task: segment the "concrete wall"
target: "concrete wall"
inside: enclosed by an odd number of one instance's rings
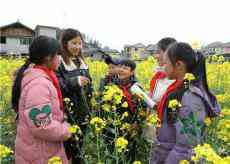
[[[6,38],[6,44],[0,44],[0,53],[6,53],[7,55],[14,54],[26,54],[28,53],[29,45],[21,45],[20,42],[20,38],[16,38],[10,37],[11,38]]]
[[[56,40],[57,38],[57,33],[56,29],[48,28],[44,27],[40,27],[38,30],[38,35],[43,35],[55,38]]]

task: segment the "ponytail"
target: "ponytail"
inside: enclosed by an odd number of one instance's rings
[[[21,82],[23,77],[24,71],[28,68],[31,63],[28,59],[27,60],[24,65],[21,66],[17,71],[15,81],[13,83],[12,93],[12,97],[11,100],[12,106],[16,113],[18,113],[18,109],[20,96],[21,90]]]
[[[207,80],[206,69],[206,59],[204,55],[200,52],[195,52],[196,66],[192,73],[193,73],[197,80],[199,84],[202,84],[205,90],[208,95],[208,96],[212,101],[212,99],[214,96],[212,92],[210,91]]]
[[[203,54],[199,52],[194,52],[195,60],[195,62],[191,74],[192,72],[198,81],[203,81],[206,77],[206,67],[205,58]]]
[[[12,106],[16,113],[18,113],[19,102],[21,91],[21,83],[23,76],[24,72],[29,66],[32,63],[39,65],[43,63],[45,58],[49,56],[52,57],[54,57],[58,51],[59,49],[59,44],[57,40],[53,38],[41,35],[35,38],[34,39],[29,47],[29,58],[21,68],[17,71],[15,80],[13,84],[12,92],[12,96],[11,100]]]
[[[186,72],[188,73],[192,73],[195,77],[195,81],[194,79],[191,83],[195,86],[199,88],[204,92],[206,93],[209,100],[209,102],[205,100],[203,101],[209,103],[211,103],[208,107],[208,115],[211,116],[217,116],[219,112],[220,111],[217,103],[216,98],[212,93],[209,88],[207,81],[206,68],[206,64],[205,57],[202,53],[194,51],[190,45],[186,43],[180,42],[179,43],[175,43],[171,44],[167,51],[167,54],[171,63],[175,66],[176,62],[179,60],[184,62],[186,66]],[[180,92],[180,96],[184,92]],[[210,105],[212,105],[212,108],[210,108]]]

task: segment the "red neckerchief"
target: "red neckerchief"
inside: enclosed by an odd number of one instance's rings
[[[163,119],[163,114],[164,110],[167,100],[168,97],[170,93],[171,93],[180,87],[183,83],[183,81],[179,81],[177,80],[171,84],[167,89],[160,101],[158,105],[157,106],[157,114],[161,124],[162,121]]]
[[[153,95],[153,93],[157,80],[161,79],[166,77],[166,73],[161,71],[159,71],[156,73],[155,74],[151,80],[150,85],[150,89],[149,96],[152,97]]]
[[[57,91],[59,101],[60,105],[60,108],[63,112],[64,110],[63,102],[62,98],[62,95],[58,80],[55,73],[54,72],[54,71],[47,68],[43,66],[37,65],[36,64],[33,68],[39,69],[44,71],[48,76],[51,80],[53,84]]]
[[[132,113],[134,113],[136,109],[135,108],[133,103],[132,102],[132,96],[129,91],[129,89],[132,85],[130,82],[129,84],[122,86],[120,86],[122,90],[125,97],[126,97],[128,105],[129,106]]]

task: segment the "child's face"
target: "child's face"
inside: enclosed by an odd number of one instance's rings
[[[181,74],[181,72],[185,72],[186,68],[185,70],[185,64],[181,61],[180,60],[176,61],[175,65],[172,64],[168,56],[167,51],[164,55],[164,66],[165,72],[168,78],[171,79],[177,79]]]
[[[60,59],[57,54],[52,58],[51,63],[51,69],[53,70],[57,70],[60,64]]]
[[[127,66],[123,65],[119,65],[119,69],[118,76],[119,79],[125,81],[130,79],[130,77],[134,75],[134,70],[131,70],[131,68]]]
[[[46,63],[46,65],[49,69],[54,71],[57,70],[60,64],[60,59],[56,53],[54,56],[54,57],[49,56],[44,59],[44,60]]]
[[[119,71],[117,66],[113,64],[109,64],[108,67],[108,74],[112,76],[118,74]]]
[[[175,69],[170,60],[169,59],[168,54],[167,56],[167,51],[164,55],[164,59],[163,57],[164,61],[164,68],[165,72],[167,75],[169,79],[174,79],[175,77]]]
[[[75,57],[79,55],[83,45],[82,42],[81,38],[82,37],[78,36],[74,38],[69,41],[68,40],[67,47],[68,50],[71,54],[71,56]]]
[[[164,64],[163,60],[164,52],[164,51],[160,49],[155,55],[154,53],[154,58],[155,58],[159,66],[163,66]]]

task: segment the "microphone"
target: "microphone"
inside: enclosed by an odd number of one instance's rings
[[[146,102],[149,107],[152,108],[156,105],[156,101],[155,103],[143,90],[138,83],[135,83],[130,89],[132,94],[136,94],[136,95]]]

